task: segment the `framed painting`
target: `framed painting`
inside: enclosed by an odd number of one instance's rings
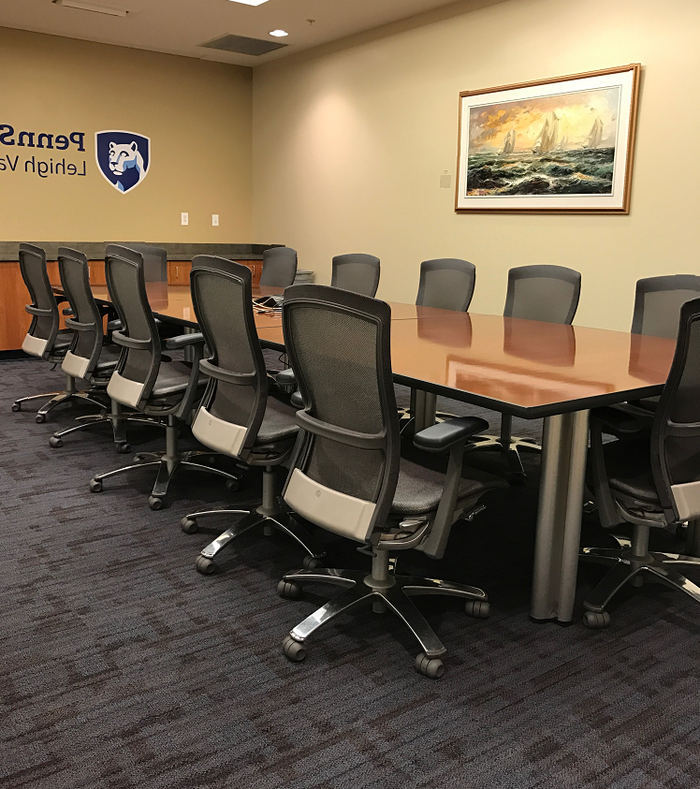
[[[582,74],[481,90],[461,92],[456,197],[455,211],[629,213],[631,176],[641,64],[630,65]]]

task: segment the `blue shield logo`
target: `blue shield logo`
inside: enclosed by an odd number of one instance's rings
[[[116,130],[96,132],[96,158],[99,170],[105,178],[115,189],[124,194],[139,185],[146,177],[150,164],[150,138],[131,132]]]

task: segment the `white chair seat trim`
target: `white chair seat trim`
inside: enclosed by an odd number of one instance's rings
[[[78,379],[82,379],[86,375],[89,363],[89,359],[75,355],[69,351],[66,354],[62,363],[62,370],[65,374]]]
[[[247,428],[221,419],[213,415],[202,406],[197,413],[192,429],[193,434],[197,440],[209,448],[233,457],[238,457],[245,440]]]
[[[672,485],[671,489],[680,521],[696,519],[700,517],[700,481],[694,481],[692,482]]]
[[[114,372],[111,377],[107,389],[107,394],[114,400],[122,404],[136,409],[141,400],[144,388],[144,384],[122,377],[119,373]]]
[[[284,493],[284,501],[296,512],[313,523],[343,536],[362,542],[366,541],[371,533],[371,524],[376,506],[374,502],[362,500],[329,488],[311,479],[298,469],[294,469],[290,477]]]
[[[47,340],[35,337],[28,333],[27,332],[22,345],[22,350],[30,355],[42,358],[47,344]]]

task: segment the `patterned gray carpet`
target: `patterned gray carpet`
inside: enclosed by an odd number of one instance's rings
[[[486,622],[466,618],[457,602],[423,600],[419,604],[448,648],[445,676],[436,683],[416,674],[412,667],[416,646],[393,618],[362,611],[317,635],[303,664],[289,664],[279,649],[284,634],[325,598],[326,589],[308,590],[300,601],[284,601],[274,591],[282,572],[300,564],[301,552],[281,536],[245,535],[217,576],[202,577],[193,570],[195,554],[224,524],[211,521],[209,533],[186,536],[178,526],[182,514],[197,508],[254,500],[260,486],[255,473],[235,498],[215,479],[182,475],[164,511],[153,513],[145,505],[153,475],[147,470],[106,481],[103,494],[90,494],[87,483],[93,473],[122,464],[104,430],[74,436],[60,449],[50,449],[46,440],[56,426],[68,426],[78,410],[65,407],[37,426],[31,413],[10,413],[15,397],[61,386],[61,376],[39,361],[7,361],[0,364],[0,497],[1,509],[0,786],[5,789],[403,789],[693,788],[700,785],[700,610],[678,595],[654,585],[622,596],[608,631],[589,632],[580,625],[580,600],[601,572],[587,567],[580,573],[578,623],[568,628],[530,623],[527,616],[537,486],[536,457],[528,458],[529,482],[496,495],[475,522],[456,528],[444,562],[406,557],[411,569],[483,586],[491,595],[493,614]],[[329,542],[330,563],[362,565],[368,559],[344,543]],[[147,430],[130,435],[134,450],[158,447],[161,433]],[[595,524],[587,525],[585,538],[603,540]],[[515,433],[539,427],[517,422]]]

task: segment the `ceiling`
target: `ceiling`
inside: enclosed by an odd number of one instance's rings
[[[451,4],[453,0],[269,0],[256,8],[229,0],[85,0],[92,4],[128,10],[126,18],[60,6],[49,0],[0,0],[0,26],[20,29],[79,39],[248,66],[256,65]],[[260,56],[242,55],[202,48],[203,43],[230,34],[285,43],[287,47]],[[268,32],[280,28],[290,33],[286,38],[272,38]]]

